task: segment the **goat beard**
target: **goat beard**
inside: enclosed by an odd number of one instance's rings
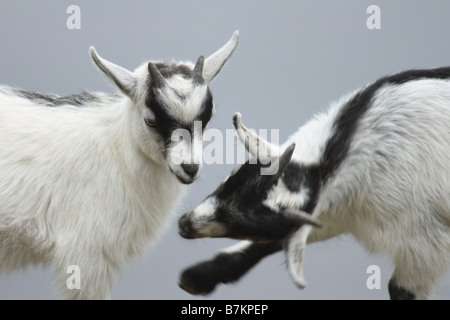
[[[288,236],[285,241],[285,251],[287,258],[288,269],[292,279],[297,286],[302,289],[306,287],[307,283],[304,277],[303,272],[304,255],[308,236],[312,229],[312,225],[305,225],[300,228]]]

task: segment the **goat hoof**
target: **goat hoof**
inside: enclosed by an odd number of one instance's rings
[[[215,288],[218,282],[213,276],[208,274],[204,269],[198,266],[193,267],[185,270],[180,277],[178,284],[180,288],[189,293],[193,295],[207,295],[211,293]]]

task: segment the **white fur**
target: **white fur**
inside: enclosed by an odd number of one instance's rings
[[[387,84],[377,91],[366,114],[361,118],[346,157],[321,190],[312,217],[320,219],[324,227],[320,229],[305,225],[289,236],[285,243],[289,270],[295,283],[301,287],[306,285],[302,268],[306,243],[321,241],[345,233],[350,233],[371,252],[380,252],[388,254],[396,264],[392,277],[400,287],[414,294],[416,299],[428,298],[439,278],[444,275],[450,262],[450,80],[420,79],[397,85]],[[318,115],[299,129],[280,147],[271,145],[266,141],[250,132],[238,128],[238,134],[243,143],[249,135],[251,144],[246,148],[254,157],[257,153],[257,142],[264,148],[273,149],[279,154],[294,142],[296,147],[291,160],[306,166],[318,164],[323,154],[326,143],[334,132],[333,124],[340,111],[358,91],[354,91],[331,106],[327,112]],[[303,186],[299,192],[290,192],[280,179],[263,203],[275,210],[279,207],[302,207],[310,198],[309,189]]]
[[[102,95],[100,101],[93,101],[77,107],[68,105],[50,107],[22,97],[9,87],[0,87],[0,271],[3,272],[37,263],[52,264],[56,272],[55,283],[64,298],[93,299],[108,299],[116,271],[131,257],[141,253],[162,234],[175,207],[184,194],[185,188],[174,176],[184,174],[164,154],[164,145],[158,133],[147,126],[144,119],[151,119],[153,115],[145,105],[148,87],[147,63],[130,72],[102,58],[91,47],[91,54],[96,64],[119,88],[125,95]],[[194,87],[190,79],[175,76],[167,81],[171,90],[181,92],[186,98],[183,105],[174,95],[162,94],[173,116],[184,121],[192,121],[192,117],[199,109],[200,96],[206,92],[206,86]],[[204,71],[217,74],[236,47],[239,34],[235,33],[232,39],[221,50],[223,60],[220,67],[205,64]],[[71,265],[77,265],[80,270],[81,289],[68,289],[65,282],[69,276],[66,272]]]
[[[440,277],[447,271],[450,261],[450,79],[407,78],[394,81],[395,77],[383,82],[377,82],[364,93],[374,94],[369,101],[357,90],[332,105],[327,112],[319,114],[293,134],[281,147],[273,145],[242,125],[240,113],[235,114],[233,121],[239,137],[252,157],[270,153],[283,159],[284,155],[289,153],[294,143],[295,149],[290,160],[304,168],[315,169],[308,172],[319,175],[312,177],[314,183],[324,178],[324,174],[316,171],[324,169],[322,161],[335,161],[337,154],[327,159],[323,157],[328,142],[334,143],[336,124],[338,119],[350,102],[362,97],[364,102],[369,104],[357,122],[356,129],[350,137],[345,137],[350,144],[340,163],[317,190],[317,203],[311,214],[312,220],[287,236],[285,246],[289,271],[295,283],[302,288],[307,284],[302,274],[306,244],[327,239],[345,233],[350,233],[370,252],[388,254],[396,266],[388,287],[392,298],[428,298]],[[231,225],[235,214],[241,214],[239,206],[230,199],[209,199],[180,219],[180,234],[190,236],[188,227],[193,227],[195,236],[202,237],[224,236],[222,228],[207,228],[210,222],[219,223],[214,218],[221,205],[229,209],[229,217],[220,219],[225,226]],[[287,212],[300,215],[304,207],[314,194],[306,174],[298,192],[290,192],[282,178],[273,186],[263,204],[279,214]],[[247,240],[222,251],[231,254],[238,253],[252,245]],[[249,262],[255,264],[254,258],[238,255],[235,259],[242,260],[247,272]],[[319,219],[324,228],[313,228],[320,225],[315,219]],[[298,225],[296,219],[292,219],[292,227]],[[255,226],[256,214],[250,222]],[[239,169],[232,172],[231,176],[239,173]],[[234,272],[243,270],[236,266]],[[242,231],[239,237],[246,238]],[[224,282],[218,277],[217,283]],[[252,234],[246,239],[254,239]],[[217,263],[214,259],[207,263]],[[274,177],[279,178],[282,171]]]
[[[124,98],[111,105],[97,105],[90,108],[27,106],[11,103],[1,95],[0,136],[0,169],[2,173],[0,181],[0,266],[3,271],[26,266],[30,263],[54,263],[56,274],[55,282],[65,298],[108,298],[116,269],[132,255],[139,254],[163,231],[171,212],[184,192],[184,187],[165,166],[149,157],[150,147],[140,142],[138,132],[146,129],[137,127],[142,123],[138,108],[129,100]],[[66,269],[71,265],[79,265],[81,272],[81,289],[68,290],[66,286]]]
[[[308,243],[324,240],[342,233],[350,233],[371,252],[385,252],[393,258],[395,265],[393,277],[404,288],[414,293],[418,299],[428,298],[438,279],[447,271],[450,258],[450,138],[450,81],[429,79],[412,81],[399,85],[387,85],[378,91],[369,110],[360,123],[347,156],[337,171],[322,190],[312,216],[320,219],[325,227],[321,229],[304,226],[290,237],[294,242],[305,233],[305,228],[311,231],[308,238]],[[351,95],[330,108],[329,112],[316,118],[304,126],[285,143],[284,147],[296,142],[293,160],[310,164],[314,162],[331,130],[330,125],[340,107],[349,99]],[[279,199],[282,192],[286,203],[299,200],[291,199],[278,185],[268,199]],[[294,280],[301,283],[303,274],[296,275],[292,270],[298,270],[298,266],[289,266]],[[290,256],[288,250],[288,260],[292,263],[299,259],[299,251]],[[290,197],[303,197],[301,193]]]
[[[232,245],[221,250],[220,249],[220,253],[226,253],[231,255],[237,253],[241,252],[247,249],[252,243],[251,241],[243,240],[244,241],[240,241],[235,244]]]

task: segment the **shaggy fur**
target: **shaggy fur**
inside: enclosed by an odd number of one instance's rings
[[[283,239],[274,238],[280,250],[284,246],[287,256],[289,271],[295,283],[302,288],[306,285],[302,267],[306,243],[324,240],[343,233],[351,233],[369,252],[383,252],[391,256],[396,266],[388,288],[392,299],[424,299],[429,297],[437,281],[447,270],[450,258],[450,139],[450,67],[428,70],[413,70],[383,78],[361,90],[353,92],[332,105],[328,111],[318,115],[294,133],[282,147],[273,146],[250,132],[238,121],[236,126],[239,135],[252,155],[258,158],[257,146],[272,150],[276,154],[295,143],[296,147],[289,165],[274,184],[266,184],[264,200],[248,208],[244,202],[236,203],[235,199],[211,197],[180,219],[180,234],[191,238],[200,237],[228,236],[228,226],[240,222],[240,239],[259,240],[255,235],[255,225],[261,212],[261,229],[267,228],[267,211],[271,210],[273,217],[286,218],[286,208],[293,208],[299,213],[310,213],[312,219],[320,219],[324,228],[313,228],[312,224],[302,225],[293,220]],[[250,269],[243,252],[254,252],[252,242],[244,242],[238,249],[225,251],[237,257],[232,266],[239,266],[236,260],[241,259],[246,271]],[[245,164],[223,183],[245,177]],[[252,179],[257,194],[261,194],[261,174],[257,173]],[[243,230],[249,227],[244,217],[252,212],[251,226],[246,238]],[[195,292],[196,282],[182,276],[180,283],[190,280],[191,291]],[[250,187],[242,181],[236,184],[235,193],[240,193],[240,186]],[[233,269],[229,274],[241,276],[244,272]],[[268,234],[267,230],[261,230],[258,234]],[[252,256],[249,261],[260,261]],[[257,252],[264,254],[264,249]]]
[[[185,125],[192,124],[207,107],[212,115],[212,101],[205,107],[204,100],[211,100],[208,84],[231,55],[239,41],[237,31],[228,43],[209,58],[212,63],[203,63],[203,57],[195,68],[208,74],[208,80],[200,84],[196,78],[186,76],[185,71],[195,69],[192,63],[178,63],[178,70],[183,70],[183,75],[173,71],[169,76],[164,70],[171,67],[158,63],[167,78],[158,70],[151,73],[152,62],[143,64],[132,73],[102,58],[91,48],[92,60],[122,92],[115,94],[86,93],[65,97],[35,93],[3,86],[0,89],[0,271],[6,271],[38,263],[52,264],[56,274],[55,283],[64,298],[79,299],[108,299],[116,271],[133,256],[140,254],[161,235],[172,212],[184,193],[185,184],[192,183],[198,176],[200,168],[186,170],[186,162],[175,163],[169,154],[173,145],[167,145],[160,133],[166,130],[152,109],[146,104],[151,96],[160,101],[166,114]],[[80,271],[81,289],[69,289],[66,285],[68,266],[77,265]],[[154,87],[155,76],[164,85]]]

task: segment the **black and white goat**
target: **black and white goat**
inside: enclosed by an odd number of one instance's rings
[[[40,94],[0,85],[0,272],[37,263],[53,264],[57,275],[55,282],[65,298],[94,299],[108,298],[115,272],[132,256],[142,253],[162,232],[185,188],[198,177],[201,168],[201,130],[194,130],[196,122],[204,128],[214,113],[214,107],[209,85],[222,68],[239,43],[237,31],[226,45],[206,59],[200,57],[195,65],[189,62],[147,62],[131,72],[100,57],[92,46],[90,51],[93,61],[120,90],[117,94],[85,93],[64,97]],[[79,266],[80,289],[66,287],[67,272],[72,265]],[[179,141],[176,129],[186,130],[193,134],[192,141]]]
[[[301,287],[305,286],[302,267],[306,243],[324,240],[345,233],[350,233],[371,252],[384,252],[391,256],[396,266],[388,286],[391,299],[425,299],[429,296],[438,280],[447,270],[450,258],[450,67],[430,70],[412,70],[385,77],[366,87],[348,95],[335,104],[325,113],[318,115],[301,128],[281,147],[272,145],[248,130],[241,122],[239,113],[234,116],[234,124],[249,153],[258,160],[256,164],[244,163],[195,209],[181,217],[179,221],[179,234],[186,238],[213,237],[228,237],[247,240],[223,251],[212,260],[203,262],[185,270],[180,277],[180,287],[194,294],[208,294],[217,284],[236,281],[263,257],[285,248],[289,271],[295,283]],[[275,155],[271,162],[278,163],[279,171],[273,175],[262,175],[260,170],[268,165],[258,154],[258,147]]]

